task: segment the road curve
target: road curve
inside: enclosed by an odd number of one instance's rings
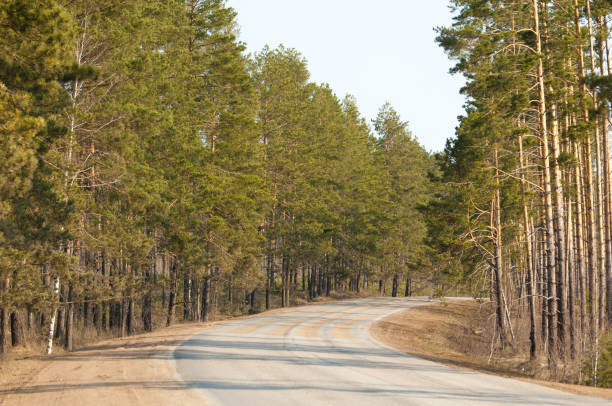
[[[428,303],[424,298],[399,299],[378,298],[314,305],[254,318],[230,321],[197,334],[177,347],[173,355],[177,376],[192,390],[201,395],[206,404],[213,406],[246,405],[254,406],[291,405],[349,405],[353,406],[394,405],[538,405],[565,406],[610,405],[606,400],[572,395],[537,385],[501,377],[452,368],[404,354],[388,348],[369,336],[368,327],[374,321],[397,311]]]

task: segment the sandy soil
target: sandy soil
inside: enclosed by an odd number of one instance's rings
[[[169,359],[171,352],[176,345],[203,329],[205,325],[190,324],[173,326],[153,333],[106,341],[68,354],[9,361],[3,365],[2,383],[0,391],[0,405],[48,405],[52,404],[71,405],[145,404],[150,405],[188,404],[202,401],[191,398],[195,395],[190,391],[184,391],[182,383],[174,375],[174,369]]]
[[[225,321],[221,320],[211,323],[187,323],[161,329],[151,333],[107,340],[66,353],[57,347],[53,356],[33,355],[42,353],[42,348],[32,348],[11,351],[9,358],[0,361],[0,405],[81,405],[85,406],[130,404],[162,405],[175,404],[205,404],[193,391],[185,391],[182,382],[176,378],[170,356],[176,346],[198,332]],[[331,297],[320,297],[316,302],[331,302],[355,297],[355,295],[338,295]],[[262,315],[290,311],[294,308],[277,309],[255,315],[236,317],[231,320],[255,317]]]
[[[597,388],[532,379],[517,372],[521,370],[521,357],[506,358],[503,363],[492,364],[488,362],[490,344],[487,333],[482,330],[488,313],[483,310],[483,305],[475,301],[462,301],[417,307],[393,314],[371,325],[370,333],[378,340],[406,353],[451,366],[511,377],[576,394],[598,397],[612,400],[612,389]]]

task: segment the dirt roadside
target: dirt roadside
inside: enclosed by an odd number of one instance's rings
[[[69,353],[63,353],[58,348],[58,353],[51,356],[32,355],[32,351],[14,352],[11,359],[0,362],[0,406],[63,405],[97,406],[102,405],[161,405],[178,404],[186,406],[193,404],[201,405],[205,402],[192,391],[185,391],[183,383],[176,377],[171,358],[172,352],[177,345],[206,328],[229,321],[294,310],[303,305],[326,303],[361,297],[354,295],[337,295],[327,298],[320,298],[311,303],[302,303],[297,306],[207,323],[181,323],[149,333],[101,341]]]
[[[488,363],[490,343],[486,333],[482,331],[482,304],[475,301],[460,301],[417,307],[390,315],[373,324],[370,329],[371,335],[379,341],[403,352],[433,361],[455,367],[515,378],[575,394],[598,397],[612,400],[612,389],[597,388],[552,382],[530,378],[520,373],[523,364],[519,357],[508,358],[498,365]]]
[[[149,405],[188,404],[201,404],[203,400],[194,398],[192,391],[183,391],[183,385],[178,379],[174,379],[175,372],[169,360],[174,347],[208,326],[201,324],[189,324],[170,327],[153,333],[134,336],[127,338],[104,341],[68,354],[9,361],[2,376],[3,383],[0,390],[0,405],[49,405],[53,404],[74,405],[145,404]]]

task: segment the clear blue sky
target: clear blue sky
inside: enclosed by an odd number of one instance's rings
[[[389,101],[411,128],[418,139],[430,151],[441,151],[447,138],[453,136],[458,117],[463,111],[463,98],[458,93],[464,81],[461,77],[447,74],[451,65],[443,51],[434,43],[435,34],[432,27],[450,24],[452,16],[444,0],[229,0],[227,4],[237,10],[240,29],[240,40],[247,44],[249,53],[258,51],[267,44],[274,48],[280,44],[299,50],[307,60],[312,80],[319,83],[328,83],[340,98],[349,93],[355,95],[361,111],[368,121],[374,118],[380,106]]]

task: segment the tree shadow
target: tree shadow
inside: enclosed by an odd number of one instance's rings
[[[205,390],[220,392],[251,392],[256,396],[266,396],[265,392],[316,391],[322,393],[345,393],[405,398],[413,402],[419,399],[452,401],[458,404],[510,404],[519,405],[528,404],[548,406],[567,406],[571,400],[562,394],[526,395],[519,393],[504,393],[468,390],[462,391],[445,389],[437,390],[428,390],[388,384],[367,384],[358,386],[329,383],[316,383],[286,384],[270,381],[255,380],[227,381],[214,380],[194,380],[182,381],[176,380],[142,381],[137,380],[106,382],[96,382],[77,384],[45,384],[33,385],[11,390],[0,390],[0,395],[36,394],[95,389],[107,389],[111,390],[115,388],[132,387],[142,390],[152,390],[179,391],[188,389]]]

